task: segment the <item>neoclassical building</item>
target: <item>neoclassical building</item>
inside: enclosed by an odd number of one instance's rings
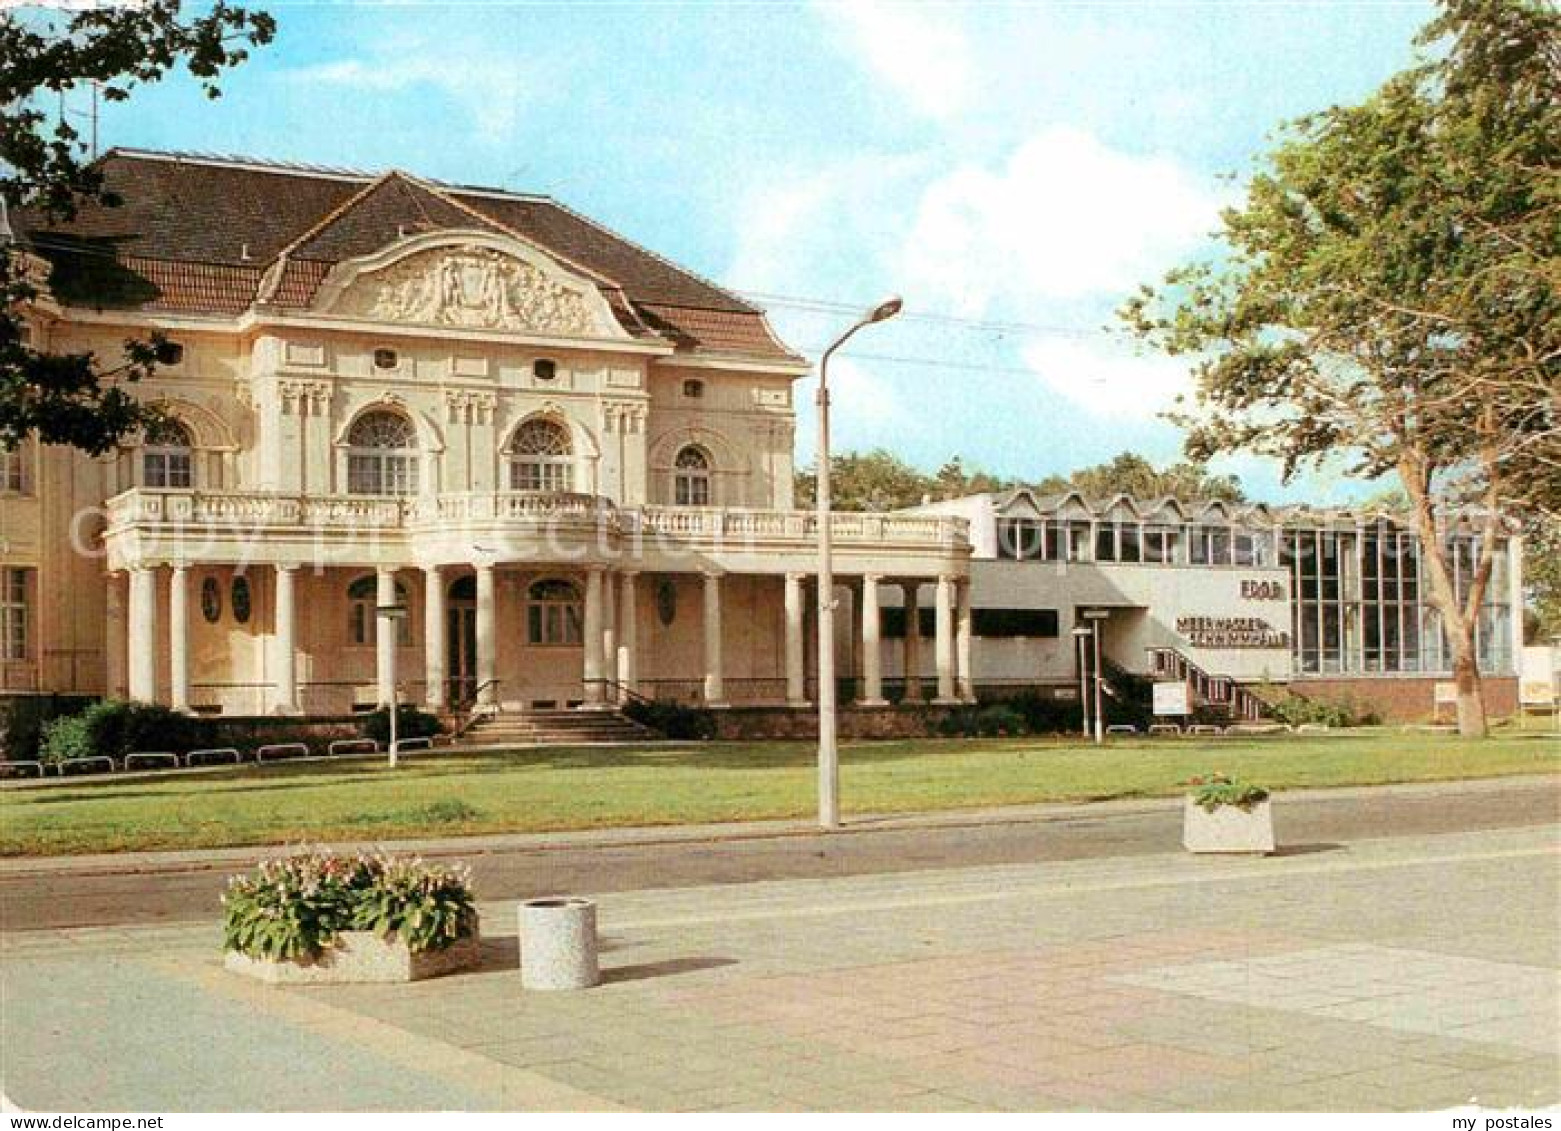
[[[47,290],[27,316],[40,349],[92,352],[111,367],[126,339],[161,330],[177,355],[139,394],[164,408],[167,422],[102,459],[32,443],[0,455],[0,693],[68,691],[128,696],[207,714],[336,714],[386,701],[392,690],[445,712],[479,701],[506,709],[605,704],[631,689],[712,704],[807,704],[815,519],[793,506],[794,385],[809,366],[774,336],[759,309],[546,197],[440,184],[395,171],[384,175],[115,149],[101,163],[121,208],[88,207],[69,225],[19,216],[15,252],[32,257]],[[903,646],[929,697],[951,702],[971,694],[967,522],[956,515],[840,515],[832,525],[841,587],[842,657],[864,702],[883,700],[880,594],[936,609],[927,644],[912,631]]]

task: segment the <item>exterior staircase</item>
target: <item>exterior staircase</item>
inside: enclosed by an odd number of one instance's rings
[[[1194,704],[1227,714],[1234,722],[1257,722],[1269,716],[1269,707],[1267,702],[1229,676],[1211,675],[1175,648],[1149,648],[1150,666],[1153,678],[1159,680],[1185,680],[1189,686]]]
[[[627,743],[659,740],[660,735],[616,710],[591,710],[555,709],[551,710],[503,711],[479,715],[459,738],[458,746],[514,746]]]

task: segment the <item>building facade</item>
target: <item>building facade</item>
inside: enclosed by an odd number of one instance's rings
[[[68,225],[22,215],[17,251],[31,257],[47,290],[27,317],[34,343],[50,352],[92,352],[111,368],[128,338],[163,332],[175,355],[139,393],[163,408],[166,422],[101,459],[33,443],[0,455],[0,693],[83,692],[157,701],[204,714],[338,714],[404,696],[445,712],[477,702],[507,708],[606,704],[631,690],[702,702],[807,705],[815,519],[793,507],[793,387],[808,365],[773,336],[760,310],[545,197],[437,184],[398,172],[378,175],[116,149],[101,164],[122,208],[88,207]],[[968,537],[958,515],[836,515],[836,567],[859,608],[924,592],[940,613],[924,652],[933,658],[930,694],[952,702],[968,687]],[[855,617],[842,654],[863,670],[862,700],[882,700],[878,617]]]
[[[1417,536],[1393,515],[1160,499],[1088,500],[1076,493],[1046,498],[1021,490],[931,503],[904,513],[957,516],[968,522],[973,549],[973,678],[978,688],[1048,684],[1070,695],[1085,665],[1074,630],[1097,620],[1106,662],[1137,676],[1191,680],[1198,695],[1242,703],[1244,686],[1284,683],[1301,694],[1373,705],[1390,718],[1416,718],[1434,713],[1438,685],[1451,679],[1451,652],[1423,580]],[[1516,675],[1515,637],[1522,624],[1522,547],[1517,536],[1503,536],[1477,627],[1480,670],[1493,679],[1496,708],[1511,709]],[[1480,535],[1473,523],[1454,522],[1449,529],[1456,586],[1462,595],[1478,558]]]

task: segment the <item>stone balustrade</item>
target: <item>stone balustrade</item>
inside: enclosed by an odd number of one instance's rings
[[[818,524],[813,512],[665,506],[619,507],[606,498],[587,494],[513,491],[452,493],[401,497],[336,495],[308,496],[252,491],[132,489],[107,502],[108,535],[137,527],[216,528],[264,530],[272,528],[393,532],[454,523],[543,526],[551,522],[596,522],[612,533],[639,533],[696,541],[804,543],[814,540]],[[930,544],[953,548],[964,543],[969,529],[965,519],[949,516],[844,513],[832,516],[832,538],[843,544]]]

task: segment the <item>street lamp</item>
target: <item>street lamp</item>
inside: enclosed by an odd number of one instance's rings
[[[1109,617],[1109,610],[1085,610],[1082,617],[1091,623],[1089,631],[1093,638],[1093,646],[1094,738],[1097,746],[1104,743],[1103,697],[1103,683],[1100,629],[1101,622]]]
[[[406,604],[376,605],[378,639],[392,641],[392,645],[384,650],[388,657],[390,694],[389,709],[389,764],[393,769],[397,764],[398,720],[397,650],[396,645],[399,622],[409,614]]]
[[[1076,643],[1075,653],[1078,665],[1079,695],[1081,706],[1081,730],[1084,737],[1088,738],[1091,730],[1090,709],[1090,699],[1088,681],[1088,641],[1093,635],[1091,628],[1075,627],[1071,633]]]
[[[816,501],[819,555],[817,609],[819,742],[818,757],[819,825],[826,830],[839,827],[839,775],[834,658],[834,608],[831,524],[828,364],[834,352],[863,327],[890,319],[899,313],[903,304],[900,296],[890,296],[859,318],[826,349],[820,359],[818,396],[818,435]]]

